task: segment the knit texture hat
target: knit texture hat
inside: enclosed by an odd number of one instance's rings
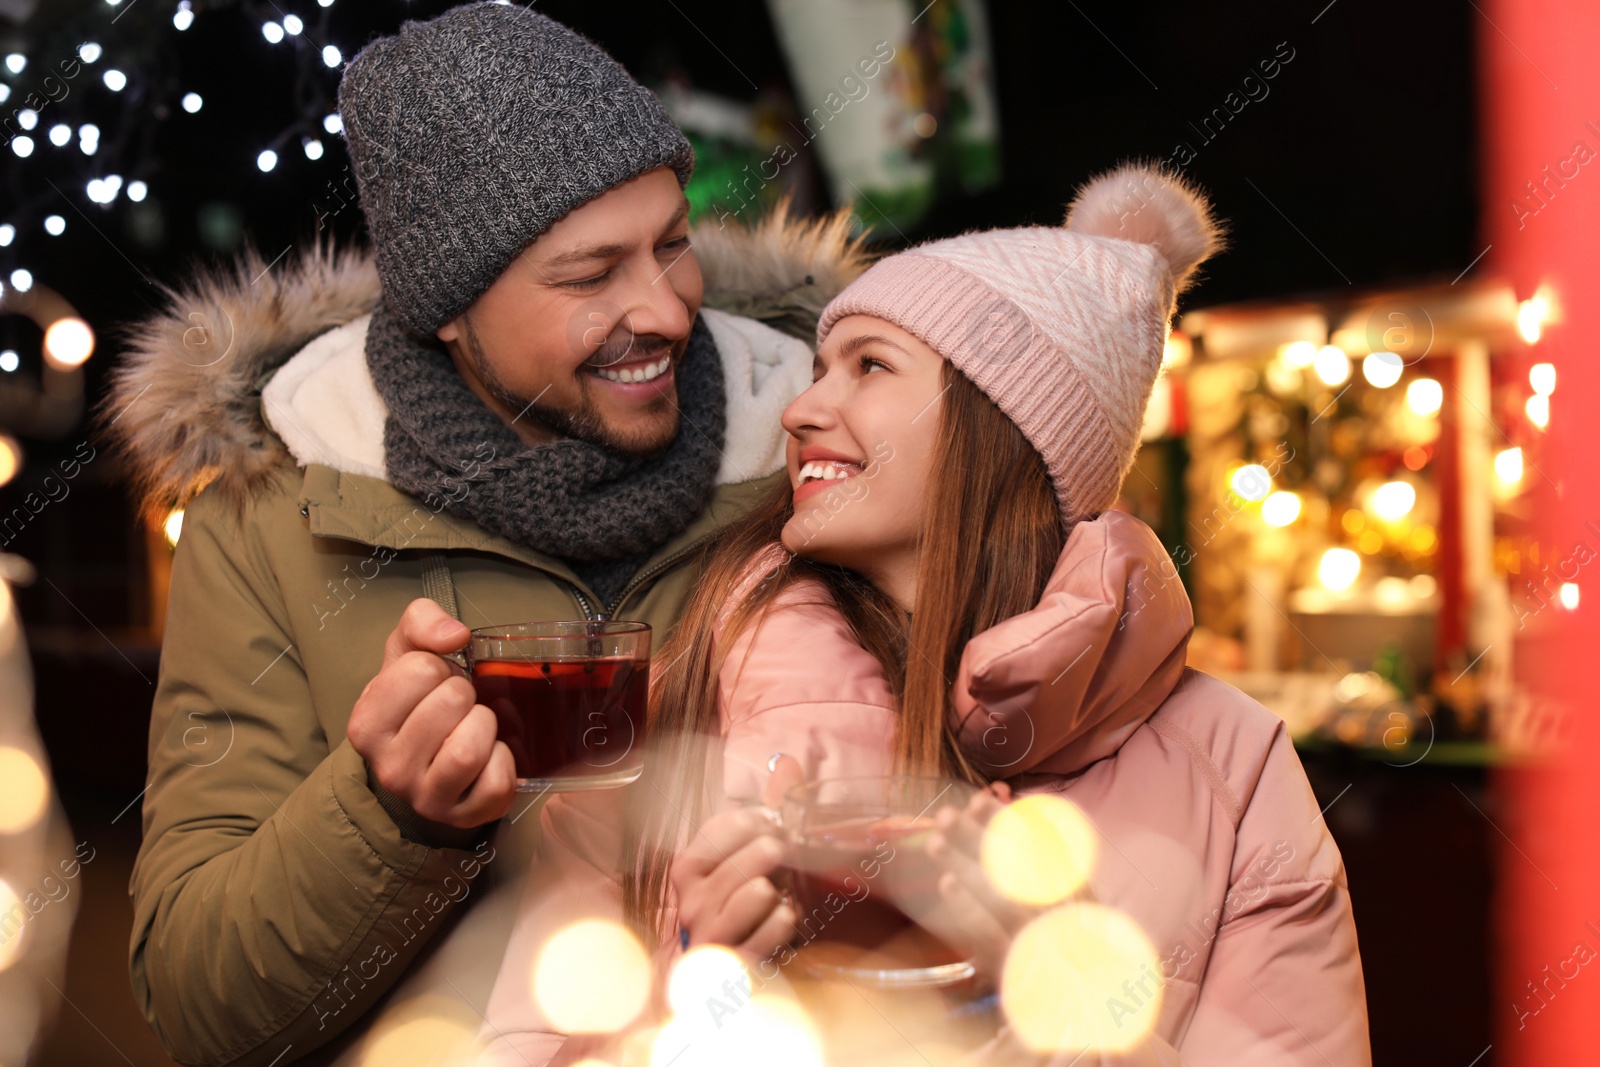
[[[682,186],[693,171],[693,149],[657,99],[599,47],[556,21],[519,5],[477,3],[457,7],[429,21],[406,21],[396,35],[375,40],[348,64],[338,90],[340,110],[386,301],[408,328],[427,336],[467,309],[528,244],[571,210],[622,183],[658,167],[672,167]]]
[[[923,245],[879,261],[826,306],[817,329],[819,346],[839,319],[859,313],[891,321],[928,344],[956,366],[1009,416],[1044,458],[1067,525],[1097,515],[1115,502],[1139,444],[1144,412],[1158,373],[1176,297],[1186,288],[1198,264],[1222,247],[1222,230],[1203,195],[1178,176],[1151,167],[1129,163],[1083,185],[1068,210],[1064,228],[1032,227],[972,233]]]

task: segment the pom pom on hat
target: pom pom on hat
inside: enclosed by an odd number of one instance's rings
[[[1215,218],[1205,195],[1183,178],[1156,165],[1125,163],[1092,179],[1081,186],[1067,211],[1065,223],[1067,230],[1089,236],[1115,238],[1150,245],[1165,259],[1171,271],[1175,298],[1187,288],[1199,264],[1223,248],[1225,229]]]

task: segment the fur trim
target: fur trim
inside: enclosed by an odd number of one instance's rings
[[[1189,286],[1200,263],[1224,248],[1225,227],[1215,219],[1209,199],[1192,182],[1161,166],[1134,162],[1123,164],[1083,184],[1068,209],[1064,226],[1071,231],[1087,235],[1122,239],[1150,245],[1166,259],[1173,279],[1175,298]]]
[[[252,250],[222,269],[200,273],[184,286],[164,289],[165,307],[126,330],[126,353],[111,374],[109,392],[97,410],[97,428],[125,463],[143,509],[155,516],[184,505],[213,481],[237,507],[293,458],[262,417],[260,391],[275,371],[313,339],[372,311],[380,295],[372,253],[356,248],[335,249],[321,244],[290,253],[283,263],[271,266]],[[753,227],[700,224],[692,236],[706,282],[705,306],[749,317],[811,343],[822,307],[869,265],[862,237],[850,238],[847,212],[815,220],[793,219],[784,205]]]
[[[810,220],[792,217],[787,199],[754,226],[701,224],[693,231],[693,242],[706,284],[705,304],[720,310],[755,319],[813,345],[823,307],[870,266],[871,256],[863,249],[866,233],[851,238],[852,216],[847,210]]]
[[[127,465],[142,507],[155,516],[184,505],[214,480],[237,503],[262,486],[290,456],[261,418],[259,392],[264,380],[307,342],[326,330],[367,313],[376,305],[379,289],[374,262],[360,251],[319,245],[295,253],[282,265],[272,269],[253,249],[222,270],[198,274],[185,288],[164,287],[165,307],[126,331],[126,354],[111,374],[109,391],[98,412],[98,427]]]

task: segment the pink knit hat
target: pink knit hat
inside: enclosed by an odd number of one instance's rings
[[[1204,196],[1181,178],[1155,167],[1128,163],[1084,184],[1069,207],[1064,228],[1033,227],[972,233],[922,245],[879,261],[826,306],[819,322],[818,345],[841,318],[858,313],[886,319],[913,334],[947,358],[1003,410],[1044,457],[1067,525],[1095,516],[1115,502],[1139,444],[1143,414],[1157,376],[1175,302],[1199,264],[1222,246],[1222,229]]]

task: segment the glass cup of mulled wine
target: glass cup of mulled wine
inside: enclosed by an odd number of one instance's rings
[[[786,794],[778,817],[788,848],[782,878],[797,914],[796,957],[813,977],[841,979],[882,989],[938,988],[960,984],[976,975],[975,961],[919,924],[917,916],[937,916],[942,905],[937,883],[943,868],[926,853],[938,813],[945,807],[964,808],[976,791],[969,785],[937,777],[884,776],[821,781],[794,787]]]
[[[636,780],[642,771],[642,752],[636,743],[646,723],[651,627],[646,623],[596,620],[539,622],[474,628],[465,654],[477,701],[493,711],[498,721],[498,737],[512,751],[520,792],[582,791],[620,787]]]

